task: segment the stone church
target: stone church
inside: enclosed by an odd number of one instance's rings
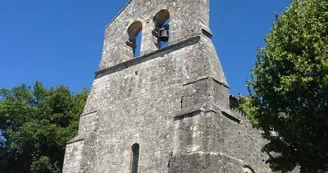
[[[131,0],[106,28],[102,58],[97,72],[83,113],[80,118],[79,133],[67,145],[64,164],[63,173],[256,173],[270,173],[271,171],[265,161],[268,156],[260,151],[265,142],[260,135],[237,109],[237,99],[229,94],[229,88],[215,48],[211,40],[212,34],[209,28],[209,0]],[[137,37],[141,33],[141,39]]]

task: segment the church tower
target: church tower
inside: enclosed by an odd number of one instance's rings
[[[106,28],[102,59],[95,77],[91,91],[81,117],[78,135],[67,144],[63,173],[237,173],[272,172],[263,161],[267,157],[260,151],[264,143],[259,132],[253,129],[250,124],[236,108],[237,100],[229,94],[229,87],[215,49],[211,40],[212,34],[209,28],[209,0],[131,0]]]

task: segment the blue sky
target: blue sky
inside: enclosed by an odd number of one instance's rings
[[[0,0],[0,88],[11,88],[23,83],[32,84],[37,80],[41,80],[47,87],[61,85],[69,86],[73,91],[79,91],[84,87],[90,88],[101,57],[104,32],[105,27],[128,1],[126,0]],[[275,17],[275,12],[281,13],[289,6],[290,0],[211,0],[211,30],[214,34],[213,41],[216,47],[232,93],[236,95],[239,93],[246,94],[245,80],[249,77],[250,71],[256,58],[256,50],[258,46],[265,46],[264,37],[269,32]]]

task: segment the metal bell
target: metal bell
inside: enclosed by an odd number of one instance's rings
[[[163,27],[159,29],[159,40],[163,42],[167,42],[169,39],[169,33],[168,28],[164,27]]]

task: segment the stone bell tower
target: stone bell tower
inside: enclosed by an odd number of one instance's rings
[[[271,172],[262,160],[266,157],[260,151],[263,144],[260,133],[253,129],[241,113],[236,110],[236,99],[229,94],[229,88],[214,46],[211,40],[212,34],[209,28],[209,0],[131,0],[106,28],[102,59],[95,77],[91,91],[81,117],[78,135],[67,144],[63,173],[214,173]],[[137,34],[141,32],[141,44],[138,45]],[[139,52],[140,56],[136,57]]]

